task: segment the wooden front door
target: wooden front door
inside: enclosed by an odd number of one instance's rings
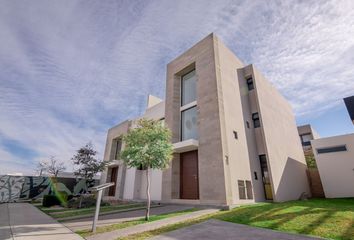
[[[116,184],[113,186],[109,187],[108,197],[109,196],[115,196],[116,185],[117,183],[118,167],[114,167],[110,169],[111,171],[111,173],[110,182],[114,182]]]
[[[198,151],[189,151],[191,152],[187,152],[180,154],[180,198],[183,199],[199,199],[199,191],[198,168]]]

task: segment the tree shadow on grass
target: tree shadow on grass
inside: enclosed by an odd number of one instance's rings
[[[310,202],[295,202],[255,206],[245,207],[241,207],[226,213],[219,215],[217,218],[221,220],[232,222],[273,229],[283,231],[327,237],[338,239],[354,239],[353,234],[354,230],[353,221],[348,221],[348,215],[350,219],[352,208],[350,205],[338,206],[335,204],[317,204]],[[343,217],[341,215],[349,213]]]

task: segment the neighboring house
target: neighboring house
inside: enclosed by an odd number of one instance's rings
[[[316,139],[312,140],[311,143],[319,172],[324,191],[326,198],[350,197],[354,197],[354,134],[343,135]],[[343,98],[348,110],[352,122],[354,117],[354,97]]]
[[[245,65],[213,34],[211,34],[167,65],[166,94],[165,103],[154,97],[149,97],[148,106],[143,117],[163,120],[172,132],[172,141],[175,153],[169,168],[163,171],[152,171],[152,199],[160,202],[221,205],[231,205],[269,200],[276,201],[296,200],[304,193],[309,193],[304,155],[299,139],[293,111],[289,103],[261,74],[253,65]],[[112,128],[108,132],[104,160],[115,160],[102,175],[101,182],[115,182],[116,186],[106,191],[106,198],[123,199],[145,199],[145,181],[144,169],[127,168],[119,158],[119,151],[124,147],[120,137],[134,126],[135,120],[128,120]]]
[[[316,160],[326,198],[354,197],[354,133],[345,135],[323,138],[312,140],[311,143],[313,147]]]
[[[352,96],[350,97],[344,98],[344,101],[346,106],[351,119],[354,125],[354,96]]]
[[[320,138],[319,134],[313,129],[311,125],[307,124],[307,125],[298,126],[298,131],[303,149],[304,151],[305,152],[309,150],[312,150],[311,145],[311,140]]]

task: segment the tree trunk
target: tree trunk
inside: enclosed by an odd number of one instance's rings
[[[149,170],[149,166],[146,171],[147,181],[147,186],[146,190],[147,198],[147,204],[146,213],[145,220],[147,221],[149,220],[150,208],[150,181]]]

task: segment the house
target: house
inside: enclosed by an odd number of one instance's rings
[[[150,95],[146,111],[141,117],[157,119],[162,121],[172,130],[172,141],[174,148],[174,156],[169,168],[163,171],[156,170],[152,171],[152,199],[159,202],[226,206],[270,200],[279,202],[298,199],[303,193],[310,193],[306,173],[306,165],[302,148],[299,138],[292,108],[285,98],[262,75],[253,65],[244,65],[214,34],[210,34],[167,65],[167,72],[165,102]],[[105,199],[145,199],[145,189],[146,183],[144,169],[127,168],[119,158],[118,153],[124,146],[120,137],[134,126],[136,119],[124,121],[108,131],[104,160],[113,160],[108,169],[101,175],[101,182],[115,182],[116,186],[106,191]]]
[[[316,161],[317,166],[323,187],[324,193],[326,198],[354,197],[354,133],[317,139],[311,140],[311,143]],[[354,114],[354,96],[343,99],[347,108],[351,119],[353,122]]]

